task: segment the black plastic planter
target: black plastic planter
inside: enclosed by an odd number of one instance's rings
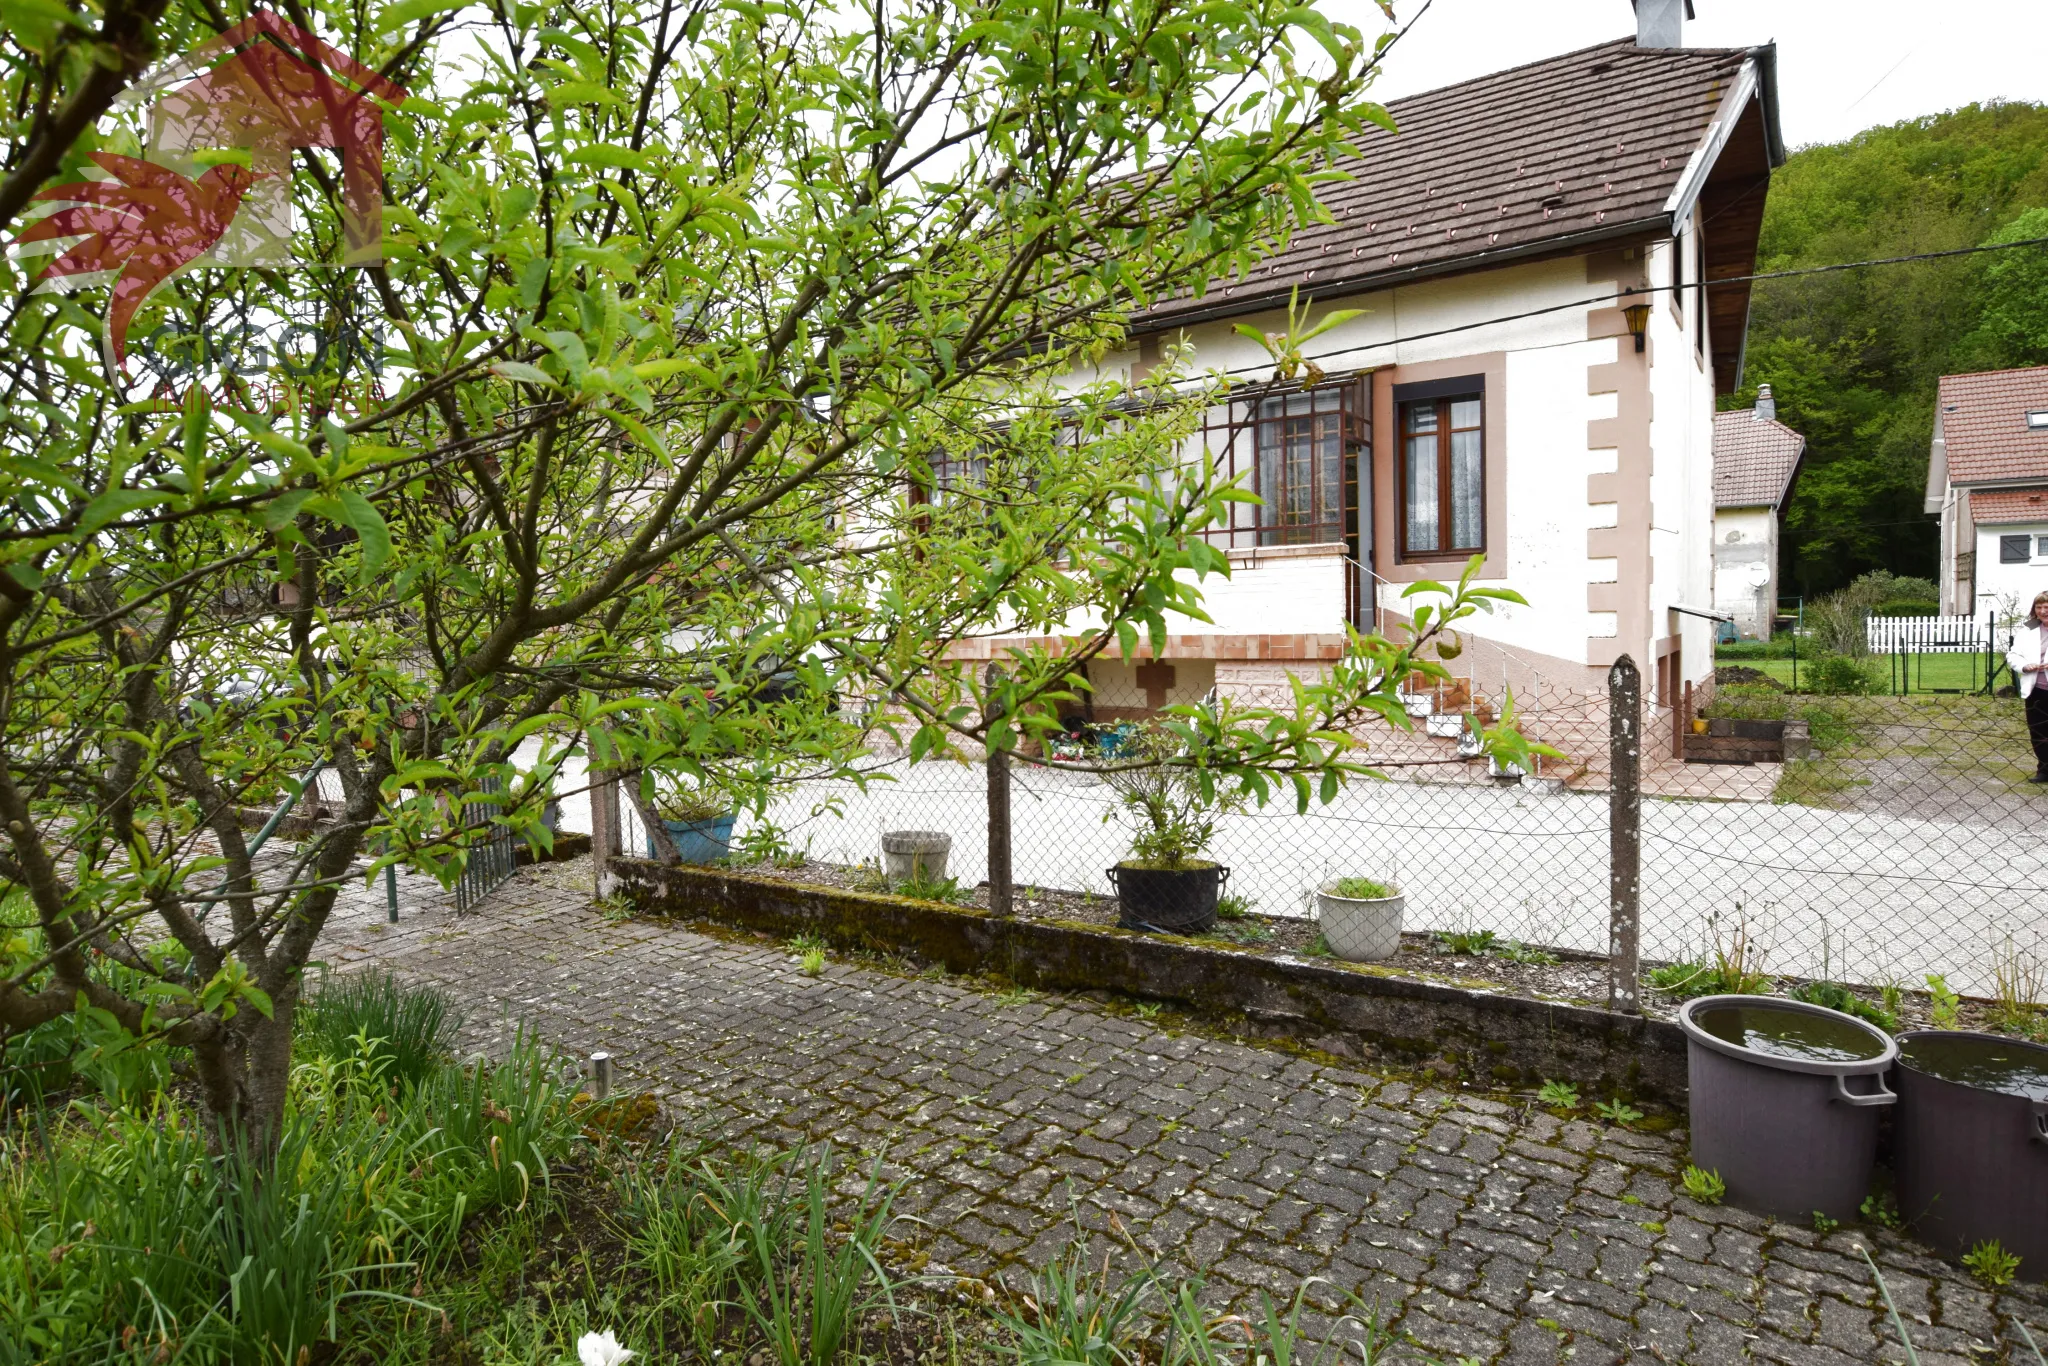
[[[1107,869],[1111,884],[1118,894],[1120,911],[1119,925],[1123,928],[1179,934],[1198,934],[1214,927],[1219,895],[1229,876],[1229,868],[1214,864],[1197,864],[1177,869],[1124,865]]]
[[[1839,1221],[1856,1217],[1867,1194],[1875,1157],[1879,1107],[1897,1101],[1882,1080],[1898,1053],[1890,1036],[1846,1014],[1801,1002],[1745,995],[1721,995],[1688,1001],[1678,1018],[1689,1040],[1690,1121],[1694,1164],[1720,1173],[1730,1204],[1803,1223],[1817,1211]]]
[[[1948,1256],[1961,1256],[1979,1242],[1996,1239],[2006,1251],[2020,1257],[2019,1276],[2048,1281],[2048,1048],[1993,1034],[1929,1030],[1901,1035],[1898,1074],[1899,1105],[1895,1128],[1898,1206],[1918,1237]]]

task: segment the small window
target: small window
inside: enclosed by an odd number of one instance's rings
[[[2048,536],[2041,536],[2037,538],[2037,544],[2036,553],[2037,557],[2048,558]]]
[[[1402,452],[1399,466],[1402,488],[1403,554],[1415,556],[1467,555],[1484,550],[1484,458],[1482,394],[1472,393],[1407,401],[1401,405]]]
[[[2048,410],[2035,410],[2027,412],[2026,421],[2028,429],[2048,429]]]
[[[2020,535],[2000,535],[2000,563],[2025,563],[2030,560],[2033,537],[2021,533]]]

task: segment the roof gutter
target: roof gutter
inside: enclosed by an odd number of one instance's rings
[[[1580,248],[1633,238],[1662,237],[1669,227],[1660,216],[1592,229],[1508,248],[1489,249],[1478,254],[1348,279],[1333,279],[1327,288],[1319,289],[1308,297],[1330,299],[1352,294],[1381,291],[1417,281],[1492,268],[1505,263],[1537,257],[1568,254]],[[1286,301],[1301,285],[1297,280],[1283,287],[1276,285],[1256,295],[1175,312],[1169,317],[1154,318],[1143,315],[1132,318],[1128,330],[1135,336],[1257,312]]]

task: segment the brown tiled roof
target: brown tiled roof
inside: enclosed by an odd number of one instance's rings
[[[1714,420],[1713,453],[1714,494],[1716,507],[1778,506],[1787,494],[1806,442],[1805,436],[1775,419],[1757,419],[1754,408],[1716,413]]]
[[[1949,481],[1962,484],[2028,479],[2048,480],[2048,429],[2029,429],[2026,418],[2029,411],[2048,410],[2048,367],[1943,376],[1939,383],[1937,402]]]
[[[1218,281],[1204,297],[1169,300],[1144,321],[1166,323],[1251,310],[1285,300],[1293,287],[1324,297],[1507,257],[1654,231],[1668,236],[1666,204],[1752,49],[1642,49],[1626,38],[1389,103],[1399,134],[1372,127],[1358,142],[1359,154],[1338,164],[1353,178],[1323,186],[1318,196],[1337,221],[1309,227],[1246,278]]]
[[[1969,514],[1972,522],[1981,525],[2010,524],[2028,522],[2048,522],[2048,487],[2028,489],[2015,489],[1971,492],[1969,496]]]

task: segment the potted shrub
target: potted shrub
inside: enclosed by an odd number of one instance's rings
[[[728,857],[733,827],[737,816],[736,805],[726,794],[711,786],[665,788],[653,801],[655,813],[666,829],[682,862],[700,864],[716,862]],[[659,857],[650,835],[647,842],[649,858]]]
[[[1120,925],[1127,928],[1185,934],[1203,933],[1214,925],[1218,900],[1230,870],[1200,856],[1214,835],[1221,815],[1242,805],[1242,799],[1217,790],[1215,776],[1193,767],[1169,763],[1177,750],[1166,738],[1152,734],[1134,746],[1150,763],[1104,775],[1133,831],[1129,857],[1107,871],[1120,903]]]
[[[1365,961],[1393,957],[1399,950],[1405,897],[1397,886],[1369,878],[1354,876],[1323,883],[1317,894],[1318,921],[1324,942],[1334,956],[1349,961]]]

